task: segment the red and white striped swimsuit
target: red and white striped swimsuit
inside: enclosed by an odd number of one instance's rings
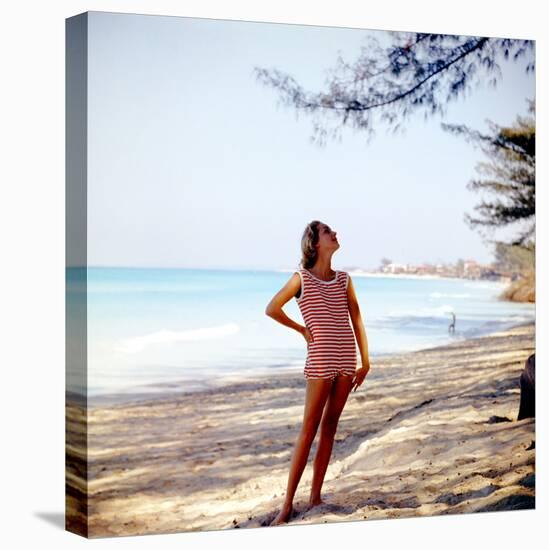
[[[298,273],[301,278],[301,292],[296,301],[302,314],[306,326],[312,334],[313,342],[308,343],[308,353],[304,370],[304,378],[328,378],[332,379],[339,374],[346,375],[354,375],[357,363],[357,357],[354,333],[349,321],[349,312],[347,294],[349,274],[343,271],[336,271],[335,279],[328,281],[323,281],[305,269],[300,269]]]

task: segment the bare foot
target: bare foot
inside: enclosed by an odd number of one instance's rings
[[[290,517],[293,512],[293,507],[288,508],[284,507],[283,507],[279,513],[273,520],[270,524],[270,526],[273,526],[285,523],[287,523]]]

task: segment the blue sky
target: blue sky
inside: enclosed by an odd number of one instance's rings
[[[318,90],[323,86],[327,70],[333,67],[339,53],[352,63],[369,33],[383,39],[383,31],[173,17],[89,12],[88,120],[88,265],[271,269],[295,267],[300,260],[300,238],[305,225],[313,219],[322,219],[338,232],[341,247],[333,257],[333,267],[376,267],[383,256],[400,263],[451,262],[463,257],[485,262],[492,260],[491,250],[462,219],[482,198],[465,188],[483,154],[462,139],[442,131],[439,116],[424,122],[421,112],[408,121],[404,135],[390,135],[381,126],[369,145],[363,135],[347,130],[341,142],[329,141],[323,149],[311,143],[311,118],[279,105],[276,91],[262,86],[253,75],[254,66],[277,68],[292,75],[307,89]],[[527,113],[526,98],[534,98],[536,77],[524,73],[527,60],[501,65],[503,78],[495,89],[482,85],[448,106],[444,121],[486,130],[486,118],[504,125]]]

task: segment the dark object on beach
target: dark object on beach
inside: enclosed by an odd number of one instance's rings
[[[454,332],[455,334],[455,329],[456,317],[454,313],[453,312],[451,313],[452,317],[452,321],[449,326],[448,328],[448,332],[453,334]]]
[[[503,417],[495,415],[493,417],[492,415],[488,421],[488,423],[492,424],[495,423],[507,422],[511,422],[512,420],[507,417]]]
[[[532,441],[529,446],[529,447],[526,448],[526,450],[531,450],[535,449],[535,442],[533,439]]]
[[[517,420],[521,420],[525,418],[530,418],[535,417],[535,354],[533,354],[525,361],[525,367],[520,377],[520,386],[521,392],[519,410]]]

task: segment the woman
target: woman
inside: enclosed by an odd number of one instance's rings
[[[307,382],[303,424],[295,446],[290,469],[285,501],[280,512],[269,525],[277,525],[288,521],[293,511],[293,499],[300,479],[307,462],[311,446],[320,423],[320,438],[314,464],[313,477],[308,509],[323,503],[321,496],[321,490],[330,457],[339,418],[350,392],[362,384],[370,368],[367,339],[352,281],[348,273],[343,271],[333,271],[331,267],[332,254],[340,248],[335,231],[316,219],[307,225],[301,241],[302,255],[301,268],[272,299],[265,310],[267,315],[302,334],[307,342],[308,353],[304,373]],[[282,308],[294,295],[305,322],[305,326],[296,323],[283,312]],[[361,368],[356,369],[357,363],[355,337],[361,354]],[[352,330],[349,322],[349,315],[352,323]]]

